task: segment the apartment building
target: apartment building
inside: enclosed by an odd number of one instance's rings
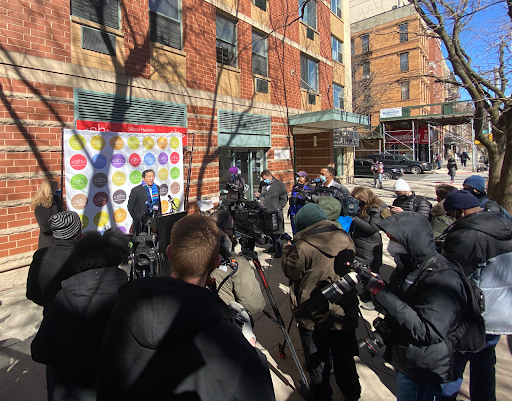
[[[238,165],[248,186],[246,194],[250,199],[258,185],[260,172],[266,167],[291,188],[294,168],[316,174],[323,165],[333,163],[344,180],[351,180],[353,148],[332,148],[333,131],[368,123],[365,117],[351,113],[349,0],[302,0],[98,0],[28,0],[23,2],[0,0],[0,81],[1,87],[0,122],[0,271],[16,269],[29,264],[40,233],[29,202],[45,178],[61,179],[62,128],[114,131],[185,128],[188,134],[184,157],[190,156],[192,133],[195,139],[191,171],[190,204],[193,212],[199,199],[220,196],[230,166]]]

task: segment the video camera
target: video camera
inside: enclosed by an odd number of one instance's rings
[[[351,196],[347,195],[342,192],[340,188],[334,187],[317,186],[315,188],[315,195],[320,196],[330,196],[335,198],[341,203],[342,209],[340,216],[347,216],[354,217],[359,215],[361,208],[360,201]]]
[[[278,216],[276,211],[270,211],[254,206],[254,202],[245,200],[236,200],[225,207],[225,210],[229,210],[233,218],[235,226],[236,233],[247,238],[256,240],[261,239],[266,236],[270,237],[279,230],[278,221]]]
[[[129,256],[128,263],[131,267],[130,274],[130,279],[149,277],[154,277],[159,275],[161,270],[161,261],[164,259],[162,254],[158,253],[156,246],[157,242],[157,235],[154,233],[150,233],[149,222],[145,224],[147,225],[147,232],[142,232],[137,235],[132,235],[131,248],[132,250]]]
[[[297,192],[297,196],[291,196],[289,199],[289,204],[290,206],[297,205],[301,207],[309,203],[316,203],[316,198],[314,190],[309,190],[301,188],[294,188],[295,192]]]

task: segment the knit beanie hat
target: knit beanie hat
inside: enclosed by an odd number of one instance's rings
[[[337,221],[340,215],[342,207],[340,202],[336,198],[329,196],[320,196],[318,199],[318,205],[320,205],[326,214],[328,220]]]
[[[324,220],[328,220],[325,212],[322,207],[317,204],[313,203],[309,203],[302,207],[296,215],[294,220],[297,231],[301,231],[310,226],[320,221]]]
[[[233,166],[231,167],[230,167],[228,171],[229,171],[230,174],[240,174],[240,171],[238,167],[234,166]]]
[[[479,200],[470,192],[466,190],[459,190],[450,192],[445,199],[443,206],[446,211],[457,210],[464,210],[473,208],[480,207]]]
[[[80,233],[81,229],[81,221],[78,214],[73,211],[64,211],[51,216],[48,222],[49,226],[53,232],[53,237],[56,239],[71,239],[76,237]]]
[[[475,189],[480,192],[484,192],[485,190],[485,179],[481,176],[475,175],[473,175],[469,177],[464,181],[463,185],[467,185]]]
[[[403,179],[397,179],[394,185],[394,191],[407,191],[405,192],[411,191],[409,184]]]

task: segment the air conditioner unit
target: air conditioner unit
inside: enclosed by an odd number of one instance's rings
[[[316,103],[316,94],[314,93],[308,93],[308,104],[313,105],[317,104]]]
[[[255,78],[255,84],[256,92],[264,93],[268,93],[268,81],[263,79],[257,78]]]

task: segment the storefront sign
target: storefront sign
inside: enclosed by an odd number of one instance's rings
[[[382,109],[380,111],[380,118],[388,118],[401,117],[402,115],[402,107],[396,107],[398,108],[394,108]]]
[[[334,129],[333,132],[333,147],[359,147],[359,131],[347,130]]]

